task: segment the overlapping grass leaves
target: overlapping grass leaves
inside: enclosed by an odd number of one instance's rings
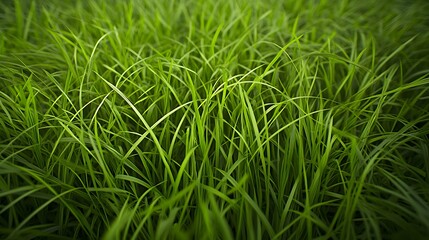
[[[429,169],[427,92],[429,83],[426,57],[428,34],[424,21],[426,4],[411,4],[404,8],[401,2],[376,4],[371,1],[356,3],[341,2],[333,9],[328,2],[232,1],[226,3],[210,1],[67,1],[51,7],[40,1],[14,1],[2,3],[1,21],[0,92],[0,235],[9,239],[38,237],[108,239],[253,239],[318,238],[349,239],[399,237],[414,234],[416,238],[425,236],[429,228],[428,179]]]

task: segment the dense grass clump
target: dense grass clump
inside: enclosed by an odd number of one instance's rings
[[[63,1],[12,0],[0,2],[0,238],[5,239],[272,239],[421,239],[429,234],[429,37],[429,4],[425,1],[364,0],[360,1],[192,0]]]

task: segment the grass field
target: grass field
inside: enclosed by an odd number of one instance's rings
[[[311,0],[305,1],[251,0],[180,0],[74,1],[10,0],[0,2],[0,239],[337,239],[424,239],[429,233],[429,7],[428,1],[374,0],[348,1]]]

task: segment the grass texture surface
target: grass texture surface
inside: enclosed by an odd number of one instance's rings
[[[334,239],[422,239],[429,234],[429,6],[428,1],[374,0],[349,1],[205,0],[50,1],[10,0],[0,2],[0,239]]]

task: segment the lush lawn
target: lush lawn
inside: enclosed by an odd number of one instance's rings
[[[58,238],[101,239],[351,239],[422,238],[429,233],[429,7],[428,1],[383,0],[337,1],[219,0],[74,1],[10,0],[0,2],[0,239],[54,239]]]

